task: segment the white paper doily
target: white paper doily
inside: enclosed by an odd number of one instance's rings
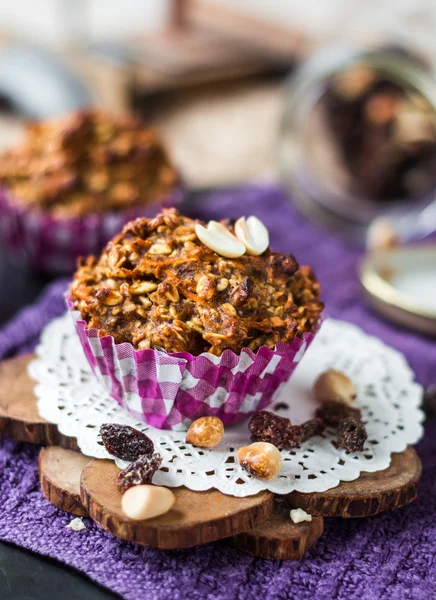
[[[238,447],[250,444],[247,422],[227,429],[222,444],[210,450],[196,448],[186,443],[184,433],[158,430],[136,421],[112,399],[93,374],[84,355],[68,314],[49,324],[43,332],[36,359],[29,364],[29,373],[37,383],[35,390],[40,416],[56,424],[61,434],[76,437],[82,453],[95,458],[113,458],[97,442],[99,427],[104,421],[129,424],[147,433],[163,458],[162,469],[155,474],[153,483],[172,487],[185,486],[193,490],[217,489],[233,496],[248,496],[267,488],[276,493],[325,491],[341,482],[355,480],[362,471],[377,471],[389,467],[391,453],[403,451],[408,445],[416,443],[422,435],[423,412],[419,408],[422,392],[403,356],[374,337],[370,337],[357,327],[340,321],[327,320],[290,381],[284,386],[276,402],[284,402],[292,396],[299,398],[298,409],[277,411],[280,415],[290,417],[293,423],[299,423],[313,416],[315,406],[311,393],[311,385],[319,373],[329,368],[341,370],[353,380],[358,392],[357,406],[361,408],[368,435],[363,453],[349,454],[333,445],[334,433],[330,431],[306,441],[298,450],[282,451],[283,467],[278,477],[271,481],[261,481],[251,476],[239,466],[236,453]]]

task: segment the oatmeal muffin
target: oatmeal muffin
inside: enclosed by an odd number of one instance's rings
[[[140,218],[127,224],[121,233],[110,241],[98,259],[92,256],[81,260],[71,287],[72,302],[86,323],[86,329],[97,329],[99,337],[113,336],[115,343],[129,342],[136,349],[162,349],[170,353],[187,352],[195,356],[207,351],[219,357],[228,348],[238,355],[244,347],[256,352],[261,347],[273,348],[279,342],[292,343],[294,339],[316,332],[323,306],[320,300],[320,286],[310,267],[300,267],[293,256],[272,252],[269,248],[259,256],[244,255],[237,258],[226,258],[215,252],[198,239],[195,228],[196,222],[171,209],[164,211],[153,219]],[[233,224],[225,223],[229,231],[233,232]]]
[[[170,162],[165,149],[156,134],[148,127],[133,117],[114,117],[99,111],[81,111],[56,120],[30,124],[21,145],[2,154],[0,158],[0,182],[23,206],[59,217],[77,217],[91,213],[116,212],[132,207],[147,205],[163,197],[177,184],[178,176]]]
[[[140,216],[151,216],[164,206],[177,206],[183,195],[180,179],[156,133],[134,117],[114,117],[96,110],[88,110],[71,114],[63,118],[29,125],[24,141],[17,147],[0,155],[0,217],[2,224],[1,232],[4,244],[13,256],[34,270],[52,274],[70,274],[74,272],[78,257],[99,253],[106,243],[128,222]]]

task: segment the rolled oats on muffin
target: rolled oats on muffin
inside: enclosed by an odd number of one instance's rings
[[[249,254],[254,246],[238,248],[238,257],[225,257],[236,238],[233,225],[227,222],[203,224],[183,216],[171,208],[151,219],[140,218],[127,224],[106,246],[98,259],[92,256],[81,260],[70,288],[68,302],[83,349],[92,368],[114,398],[136,418],[158,428],[185,429],[196,419],[207,416],[218,417],[226,426],[248,418],[271,403],[281,387],[289,378],[318,330],[322,309],[319,284],[310,267],[300,267],[292,255],[272,252],[269,248],[259,255]],[[197,230],[205,242],[200,241]]]
[[[106,242],[128,221],[138,216],[153,214],[160,203],[172,205],[180,193],[180,178],[157,134],[137,118],[132,116],[113,116],[98,110],[83,110],[57,119],[29,124],[24,139],[20,145],[3,153],[0,157],[0,213],[4,219],[10,219],[9,237],[10,243],[20,246],[32,263],[40,261],[44,270],[73,271],[78,255],[99,252]]]
[[[129,342],[136,349],[153,348],[173,352],[188,352],[196,356],[206,351],[219,357],[227,348],[238,354],[244,347],[256,352],[262,345],[272,349],[278,342],[291,343],[294,338],[315,330],[323,307],[319,285],[310,267],[300,267],[293,256],[273,252],[268,249],[260,256],[244,255],[237,258],[225,258],[199,241],[195,231],[196,222],[179,214],[176,210],[166,210],[153,219],[138,219],[130,223],[106,246],[99,259],[90,257],[82,261],[75,275],[71,290],[75,305],[90,328],[99,329],[99,336],[112,335],[116,343]]]

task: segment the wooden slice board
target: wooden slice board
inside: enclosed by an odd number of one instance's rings
[[[276,502],[273,514],[268,518],[259,522],[250,530],[237,535],[233,538],[233,542],[237,547],[254,555],[269,559],[286,560],[299,560],[323,533],[323,517],[313,517],[311,522],[306,521],[295,525],[291,520],[289,507],[283,502]]]
[[[404,452],[392,455],[391,464],[387,469],[373,473],[363,472],[357,480],[349,482],[342,482],[336,487],[323,492],[307,494],[294,492],[286,496],[286,500],[291,508],[301,508],[312,515],[321,515],[331,517],[353,518],[371,516],[387,510],[398,508],[411,502],[417,497],[418,485],[422,470],[421,461],[413,448],[409,447]]]
[[[35,358],[35,354],[28,354],[0,362],[0,437],[13,439],[19,441],[43,445],[59,445],[74,450],[78,450],[76,439],[60,434],[56,426],[40,417],[37,408],[37,399],[34,393],[35,382],[29,376],[27,372],[28,364]]]
[[[120,496],[113,479],[118,470],[114,464],[107,461],[94,461],[81,454],[58,447],[51,447],[41,450],[39,461],[40,480],[44,495],[56,506],[79,516],[89,515],[80,498],[80,478],[82,471],[86,489],[82,493],[94,507],[94,511],[100,515],[96,521],[113,534],[131,540],[133,536],[130,528],[135,527],[135,542],[139,537],[150,545],[157,545],[162,548],[187,547],[230,536],[245,525],[252,528],[233,537],[234,544],[240,549],[265,558],[285,560],[299,560],[320,536],[323,530],[323,517],[316,517],[309,523],[293,524],[290,518],[290,509],[282,502],[269,505],[268,492],[249,498],[235,498],[224,495],[214,490],[207,492],[193,492],[184,488],[176,488],[174,492],[177,499],[173,511],[157,519],[136,523],[126,518],[121,511]],[[111,499],[110,504],[101,496],[108,493]],[[98,489],[98,493],[89,491],[91,486]],[[101,477],[105,477],[105,486],[101,487]],[[108,514],[115,506],[115,513]],[[233,518],[229,523],[228,516]]]
[[[237,498],[223,494],[216,490],[196,492],[183,487],[173,489],[176,499],[174,506],[168,513],[145,521],[134,521],[126,517],[121,509],[121,493],[116,486],[115,478],[119,470],[113,461],[94,459],[82,471],[81,486],[81,500],[91,518],[106,530],[118,537],[145,545],[168,549],[186,548],[228,537],[250,528],[259,520],[264,520],[272,513],[274,502],[273,494],[267,491],[243,498]]]
[[[61,448],[43,450],[40,462],[41,483],[45,496],[56,505],[75,514],[88,514],[104,528],[125,539],[163,548],[181,548],[236,535],[236,546],[265,557],[287,556],[297,559],[320,536],[319,521],[314,519],[310,532],[302,526],[294,527],[282,513],[273,515],[273,494],[266,492],[247,498],[234,498],[213,490],[205,492],[194,492],[185,488],[175,488],[177,502],[170,512],[156,519],[138,523],[125,518],[120,509],[120,495],[113,480],[117,467],[110,461],[89,461],[77,452],[67,452]],[[421,471],[421,463],[414,450],[410,448],[403,453],[394,455],[389,469],[376,473],[363,473],[355,482],[343,482],[335,488],[323,493],[305,494],[295,492],[285,497],[289,506],[302,508],[314,516],[363,517],[401,506],[414,500]],[[56,426],[39,417],[33,383],[27,373],[27,367],[34,354],[3,361],[0,365],[0,437],[7,437],[21,441],[50,446],[56,444],[72,450],[78,449],[76,439],[59,434]],[[82,484],[79,490],[79,474],[83,468]],[[289,545],[283,542],[288,537]]]
[[[76,452],[57,446],[52,446],[42,449],[39,455],[39,471],[41,488],[44,495],[52,504],[66,511],[79,516],[86,516],[87,512],[81,501],[80,494],[80,481],[82,472],[91,459],[80,453]]]

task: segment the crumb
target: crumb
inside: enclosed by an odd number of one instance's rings
[[[290,511],[290,517],[292,521],[296,524],[306,521],[311,522],[312,520],[312,516],[307,513],[303,510],[303,509],[299,508],[298,509],[294,509]]]
[[[78,517],[72,520],[67,526],[66,524],[66,528],[75,531],[80,531],[86,529],[86,527],[84,523],[83,522],[82,518]]]

